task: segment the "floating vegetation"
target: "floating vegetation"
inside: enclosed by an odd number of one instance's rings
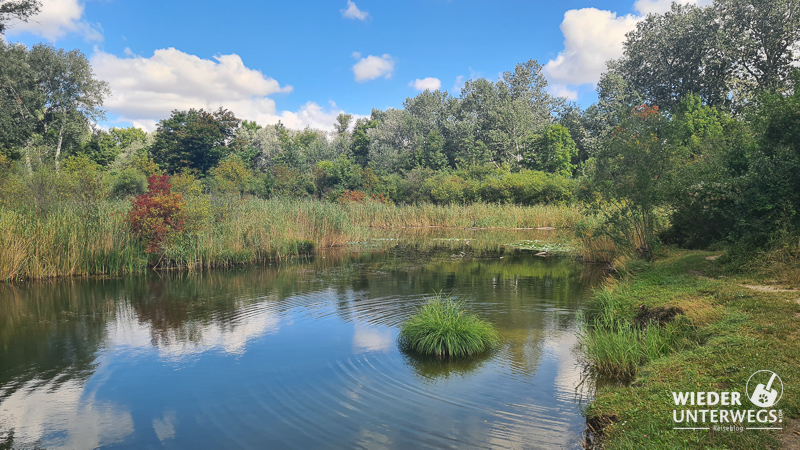
[[[511,244],[507,244],[508,246],[530,251],[541,252],[552,254],[570,254],[576,252],[576,248],[570,245],[562,243],[545,242],[536,240],[524,240]]]

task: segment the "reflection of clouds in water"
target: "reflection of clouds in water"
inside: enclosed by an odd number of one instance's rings
[[[389,329],[382,330],[361,324],[356,324],[353,337],[353,347],[355,352],[360,353],[371,351],[381,351],[385,352],[390,350],[394,344],[394,339],[392,333]]]
[[[49,448],[93,448],[119,443],[134,431],[134,425],[130,412],[122,409],[111,403],[96,400],[94,392],[84,392],[84,381],[73,379],[60,384],[53,381],[42,384],[42,380],[31,380],[0,403],[0,429],[14,430],[14,443],[16,447],[25,447],[37,445]]]
[[[554,341],[548,342],[547,347],[549,351],[557,355],[558,363],[558,373],[555,380],[556,388],[562,393],[575,398],[576,388],[580,385],[582,372],[577,357],[576,350],[578,346],[578,340],[577,331],[563,332],[559,338],[560,342]]]
[[[168,409],[164,414],[163,418],[157,418],[153,420],[153,428],[159,440],[163,442],[164,440],[175,438],[175,428],[177,421],[176,412]]]
[[[229,354],[244,354],[248,342],[267,334],[273,334],[278,332],[281,319],[273,312],[265,310],[248,310],[244,307],[236,319],[229,322],[211,321],[207,323],[196,321],[187,321],[178,328],[164,331],[154,331],[151,323],[138,321],[134,314],[118,314],[115,321],[108,324],[108,340],[110,348],[149,349],[155,347],[162,358],[176,360],[210,351],[220,350]],[[152,338],[158,334],[157,342]]]

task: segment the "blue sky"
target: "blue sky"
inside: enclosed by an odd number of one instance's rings
[[[14,25],[5,39],[30,45],[45,41],[66,49],[79,48],[91,59],[97,76],[109,82],[113,95],[106,102],[109,126],[135,125],[150,130],[173,109],[226,106],[240,117],[268,124],[281,120],[292,128],[312,127],[330,128],[338,111],[367,116],[373,108],[401,107],[403,100],[426,88],[440,88],[458,96],[458,87],[466,79],[484,77],[493,80],[519,63],[533,58],[543,64],[553,92],[587,106],[595,100],[594,85],[607,59],[620,56],[623,37],[645,13],[667,11],[671,0],[567,0],[560,2],[531,1],[417,0],[390,3],[384,0],[267,2],[252,1],[224,2],[201,1],[43,0],[43,12],[30,23]],[[709,0],[681,0],[685,3],[707,4]]]

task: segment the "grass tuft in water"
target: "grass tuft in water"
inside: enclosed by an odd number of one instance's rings
[[[401,327],[398,343],[401,350],[406,352],[440,358],[464,358],[485,352],[499,345],[499,336],[494,326],[490,323],[466,311],[462,304],[439,294],[427,301],[417,314],[405,322]]]

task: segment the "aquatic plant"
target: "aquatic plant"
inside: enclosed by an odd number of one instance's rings
[[[398,339],[398,345],[402,351],[440,358],[463,358],[485,352],[497,346],[499,342],[499,337],[494,325],[466,311],[463,304],[438,294],[427,301],[417,313],[403,324]]]

